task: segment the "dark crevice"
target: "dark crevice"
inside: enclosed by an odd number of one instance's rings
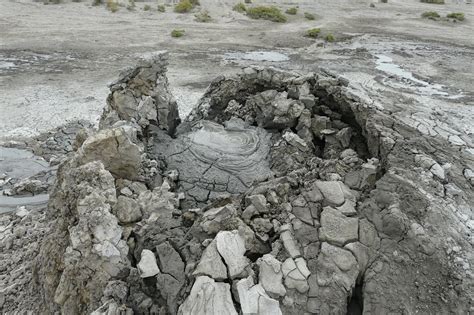
[[[352,296],[350,296],[348,301],[347,308],[347,315],[362,315],[363,313],[363,281],[360,281],[360,283],[357,283],[354,289],[353,288]]]

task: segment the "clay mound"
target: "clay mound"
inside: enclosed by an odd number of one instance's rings
[[[454,185],[469,191],[470,185],[462,159],[450,159],[451,168],[442,167],[438,161],[447,155],[430,153],[437,141],[426,138],[356,95],[346,80],[324,71],[302,74],[267,68],[246,68],[240,76],[220,78],[213,82],[197,106],[183,123],[179,123],[175,101],[168,89],[166,77],[166,53],[149,55],[136,68],[125,71],[112,87],[99,131],[81,142],[76,153],[60,167],[49,207],[53,222],[36,261],[36,281],[44,299],[43,312],[111,314],[135,313],[140,314],[266,314],[417,313],[467,313],[472,303],[472,281],[463,265],[454,265],[454,261],[472,262],[472,252],[467,236],[472,228],[461,223],[456,231],[444,222],[457,222],[457,215],[451,210],[453,203],[465,208],[466,201],[439,194],[440,187]],[[448,251],[446,241],[467,251]],[[473,200],[472,193],[466,192],[466,200]]]

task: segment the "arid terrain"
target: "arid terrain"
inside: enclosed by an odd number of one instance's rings
[[[136,2],[133,10],[119,4],[116,13],[89,0],[51,4],[28,0],[2,0],[0,10],[0,314],[42,313],[88,314],[471,314],[474,306],[474,4],[452,1],[440,5],[408,0],[371,1],[327,0],[252,1],[251,6],[273,5],[283,10],[299,8],[282,23],[253,19],[232,9],[237,0],[203,0],[190,13],[175,13],[171,4],[159,13],[157,1]],[[208,23],[197,22],[194,15],[206,10],[212,18]],[[444,18],[455,11],[464,13],[463,21]],[[422,18],[426,11],[436,11],[441,18]],[[321,30],[316,38],[305,36],[313,27]],[[185,30],[183,37],[171,37],[174,29]],[[304,13],[314,14],[315,20],[305,18]]]

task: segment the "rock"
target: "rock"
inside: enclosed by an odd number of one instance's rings
[[[180,315],[221,315],[225,314],[232,315],[237,315],[231,296],[229,283],[216,282],[211,278],[204,276],[197,277],[189,295],[184,302],[179,308],[178,313]]]
[[[112,129],[108,129],[102,130],[87,139],[79,150],[79,154],[78,158],[81,164],[85,164],[92,161],[101,161],[106,169],[116,176],[123,178],[130,179],[138,178],[139,168],[140,168],[142,148],[135,144],[136,140],[136,130],[129,126],[123,126]]]
[[[340,131],[336,133],[336,137],[340,144],[341,144],[342,148],[348,148],[350,144],[350,142],[352,135],[352,129],[349,127],[347,127],[340,130]]]
[[[349,242],[353,242],[358,240],[358,218],[353,218],[347,217],[342,214],[337,210],[330,207],[325,207],[321,215],[321,226],[319,232],[320,240],[329,242],[336,245],[343,246]]]
[[[159,273],[156,277],[156,287],[162,297],[166,299],[169,312],[173,314],[177,314],[176,313],[178,306],[177,300],[179,292],[185,281],[180,281],[170,274],[163,273]],[[182,277],[184,279],[184,273]]]
[[[280,238],[281,239],[286,250],[291,257],[294,258],[301,256],[301,253],[298,245],[291,231],[292,230],[286,230],[281,233]]]
[[[30,194],[34,195],[46,192],[49,186],[47,183],[43,183],[42,181],[28,178],[21,180],[17,183],[13,185],[10,195],[14,196],[15,195],[21,195]]]
[[[156,247],[156,251],[159,259],[159,263],[161,268],[161,272],[168,274],[180,282],[184,284],[184,272],[185,266],[180,255],[178,253],[169,242],[165,242],[160,244]]]
[[[431,173],[437,177],[438,178],[442,180],[446,179],[445,178],[445,172],[443,168],[437,163],[436,163],[432,165],[430,169]]]
[[[364,245],[370,248],[374,249],[378,249],[380,245],[380,239],[379,239],[377,231],[373,225],[367,219],[363,218],[363,219],[359,220],[359,241]]]
[[[295,259],[296,266],[300,273],[307,279],[311,273],[308,268],[306,264],[306,262],[303,257],[299,257]]]
[[[133,199],[123,196],[119,196],[117,199],[117,203],[114,208],[114,213],[117,217],[120,222],[125,223],[130,223],[137,222],[141,220],[142,216],[139,204]]]
[[[257,260],[257,264],[259,267],[259,282],[265,290],[269,296],[277,298],[286,294],[286,291],[282,283],[283,274],[281,270],[281,262],[276,259],[275,257],[270,254],[267,254]]]
[[[330,118],[325,116],[322,116],[314,115],[314,117],[312,120],[312,124],[311,128],[313,133],[315,137],[320,138],[322,137],[322,131],[327,129],[330,125]]]
[[[244,239],[240,236],[237,230],[232,231],[222,231],[218,233],[215,239],[216,241],[217,249],[222,258],[223,258],[228,270],[229,277],[232,279],[243,276],[245,272],[245,268],[249,265],[249,261],[244,255],[246,251]]]
[[[257,233],[267,233],[271,230],[273,229],[273,225],[270,221],[269,219],[261,218],[254,218],[256,219],[252,220],[251,225]]]
[[[290,289],[296,289],[298,292],[303,293],[307,292],[309,288],[308,282],[306,281],[306,277],[298,268],[295,262],[292,258],[287,258],[282,265],[282,271],[285,278],[285,286]],[[307,268],[302,271],[306,272]]]
[[[156,275],[161,272],[160,271],[157,264],[155,256],[152,251],[145,249],[141,251],[141,257],[140,261],[137,265],[138,270],[140,274],[141,278],[146,278],[151,277]]]
[[[249,196],[246,197],[246,202],[249,203],[254,206],[258,213],[268,213],[267,202],[267,201],[264,195],[258,194],[257,195],[253,195]]]
[[[229,204],[222,207],[214,208],[207,210],[203,215],[203,221],[200,225],[205,232],[210,233],[216,233],[222,229],[222,225],[228,220],[232,218],[236,211],[233,205]]]
[[[369,264],[370,260],[370,255],[369,248],[359,242],[355,242],[347,244],[343,247],[348,250],[353,254],[357,261],[359,268],[359,276],[357,277],[361,278],[366,270]]]
[[[227,278],[227,269],[223,262],[221,257],[217,249],[216,240],[213,240],[207,247],[204,251],[202,255],[201,259],[198,265],[192,275],[198,276],[205,275],[210,277],[216,280],[221,281]]]
[[[27,207],[22,206],[20,208],[19,206],[15,212],[15,215],[21,218],[22,218],[28,215],[29,213],[29,211],[25,208]]]
[[[378,159],[372,159],[367,163],[361,164],[361,169],[348,172],[345,177],[345,184],[351,188],[359,190],[363,190],[369,188],[373,188],[375,185],[378,167]]]
[[[109,315],[128,314],[133,314],[133,310],[123,305],[120,305],[112,299],[105,302],[102,306],[90,313],[90,315]]]
[[[290,145],[295,147],[301,151],[305,152],[309,150],[309,148],[305,141],[299,137],[299,136],[292,132],[288,131],[287,131],[283,134],[282,138]]]
[[[266,314],[271,315],[281,315],[282,313],[279,306],[279,302],[269,297],[265,292],[264,288],[259,284],[254,285],[253,279],[249,276],[248,278],[242,279],[237,282],[236,287],[238,294],[239,299],[242,312],[243,315],[251,315],[255,314],[260,315]]]
[[[353,216],[357,215],[357,213],[356,208],[355,210],[356,205],[355,201],[348,199],[346,199],[346,200],[342,206],[336,207],[336,208],[339,212],[345,216]]]
[[[343,188],[341,187],[342,183],[338,181],[316,181],[315,183],[317,187],[321,192],[324,197],[324,201],[328,204],[334,206],[341,206],[345,200]]]
[[[312,217],[310,209],[306,207],[293,207],[292,211],[294,215],[302,221],[312,226],[313,224],[313,217]]]

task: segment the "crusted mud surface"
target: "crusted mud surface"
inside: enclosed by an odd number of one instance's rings
[[[201,3],[217,19],[206,25],[192,21],[192,16],[168,12],[158,17],[142,10],[113,13],[78,2],[50,7],[24,0],[0,4],[2,45],[0,49],[0,118],[0,313],[13,314],[332,314],[468,314],[474,312],[474,236],[474,136],[472,39],[465,35],[472,31],[474,16],[467,11],[465,23],[423,21],[419,13],[434,8],[444,13],[465,8],[451,4],[440,6],[399,0],[369,8],[369,3],[334,1],[329,4],[300,2],[300,15],[307,10],[317,14],[315,23],[290,16],[290,23],[281,25],[251,20],[231,10],[233,2]],[[340,40],[331,44],[301,36],[305,29],[317,26],[332,30]],[[169,41],[169,25],[189,29],[181,42]],[[50,21],[69,24],[56,35],[54,43],[41,37],[58,27]],[[111,81],[105,103],[106,83]],[[341,9],[348,15],[340,19]]]

